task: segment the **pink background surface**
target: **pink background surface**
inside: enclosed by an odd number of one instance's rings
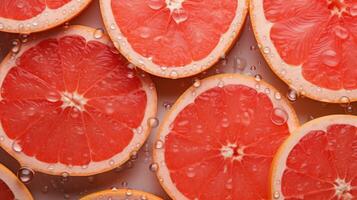
[[[142,190],[153,193],[166,199],[169,198],[162,189],[159,184],[154,173],[149,170],[149,166],[151,163],[151,146],[157,131],[154,128],[146,145],[142,148],[136,161],[124,165],[121,170],[118,169],[113,171],[90,177],[71,177],[66,180],[61,177],[51,176],[39,173],[36,173],[34,178],[28,185],[36,200],[77,199],[85,194],[114,187],[121,188],[126,182],[129,188]],[[260,73],[264,80],[273,85],[281,91],[281,94],[286,95],[288,91],[288,87],[276,76],[273,73],[266,64],[261,55],[258,48],[251,29],[249,19],[248,19],[241,36],[237,43],[232,50],[226,57],[226,61],[222,61],[212,68],[203,74],[194,77],[178,80],[170,80],[154,77],[153,78],[156,85],[159,97],[159,111],[158,118],[161,119],[167,110],[164,105],[174,102],[180,94],[192,84],[195,78],[202,78],[214,74],[228,72],[241,73],[253,76]],[[293,105],[299,116],[301,123],[317,117],[332,114],[344,114],[346,110],[339,105],[326,104],[303,98],[299,98]],[[70,24],[79,24],[91,26],[97,28],[103,27],[99,10],[98,1],[94,0],[90,7],[86,10],[77,18],[71,21]],[[0,162],[8,167],[15,172],[19,167],[16,161],[9,156],[2,150],[0,150]],[[11,42],[7,39],[15,36],[13,35],[0,33],[0,59],[8,49]],[[240,61],[246,67],[242,70],[235,68]],[[354,110],[351,114],[357,115],[357,103],[353,105]]]

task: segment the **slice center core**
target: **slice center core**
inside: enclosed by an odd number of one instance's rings
[[[340,199],[345,200],[349,200],[354,198],[350,192],[352,189],[351,184],[346,182],[345,180],[339,178],[337,179],[336,179],[334,184],[335,192],[335,196],[336,196]]]
[[[222,155],[224,159],[231,159],[233,161],[235,160],[240,161],[242,160],[244,155],[244,151],[243,147],[239,147],[238,145],[234,144],[227,144],[229,145],[222,146],[220,150],[221,154]]]
[[[85,110],[84,106],[85,106],[88,100],[81,95],[76,92],[71,93],[66,91],[67,92],[63,92],[61,96],[61,99],[63,103],[61,107],[64,109],[68,107],[73,107],[79,110],[79,111],[83,111]]]
[[[170,9],[171,13],[172,12],[177,9],[181,9],[182,7],[182,3],[186,0],[165,0],[167,5],[167,8]]]

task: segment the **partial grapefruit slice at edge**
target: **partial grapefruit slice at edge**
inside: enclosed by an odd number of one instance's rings
[[[344,194],[347,199],[351,199],[351,192],[355,198],[357,194],[357,175],[355,170],[357,165],[356,158],[352,157],[356,155],[356,150],[355,146],[357,139],[357,116],[347,115],[331,115],[312,120],[303,125],[299,128],[281,145],[274,158],[271,169],[270,180],[270,199],[285,199],[286,192],[290,193],[290,198],[323,199],[335,199],[332,197],[343,199]],[[346,160],[340,156],[351,157],[353,160]],[[282,188],[283,183],[287,188]],[[344,163],[337,163],[342,160]],[[344,151],[340,148],[346,148]],[[329,134],[330,138],[326,138]],[[289,172],[285,171],[289,168]]]
[[[33,198],[31,194],[28,190],[27,188],[11,171],[1,164],[0,165],[0,197],[5,198],[4,200],[13,200],[11,199],[5,199],[7,198],[20,199],[33,200]],[[7,188],[11,191],[7,191],[6,187],[9,187]],[[12,192],[12,196],[10,193],[7,192]]]
[[[68,21],[73,18],[79,14],[90,4],[91,0],[66,0],[49,3],[47,3],[52,5],[46,5],[46,2],[34,2],[35,5],[30,4],[17,1],[9,0],[4,0],[6,1],[1,3],[6,6],[0,9],[7,9],[0,12],[0,31],[8,32],[13,33],[20,33],[25,34],[47,30],[54,27],[58,26]],[[12,14],[15,13],[26,15],[29,15],[29,13],[33,13],[33,16],[24,16],[16,20],[16,14]],[[24,4],[20,7],[15,4],[20,4]],[[6,14],[12,16],[2,16]],[[19,9],[17,10],[10,10],[12,9]]]
[[[131,153],[138,151],[141,146],[143,145],[151,130],[147,122],[151,118],[156,116],[157,108],[157,96],[155,87],[151,81],[150,77],[146,74],[140,71],[136,72],[132,69],[133,65],[126,61],[114,48],[109,38],[105,35],[101,35],[101,37],[96,37],[97,30],[89,27],[75,25],[65,29],[60,28],[46,33],[37,34],[38,39],[31,40],[28,42],[22,45],[20,52],[15,55],[11,53],[6,57],[0,65],[0,86],[3,87],[3,85],[10,71],[16,66],[23,54],[34,49],[40,42],[49,40],[53,43],[53,39],[57,40],[61,38],[69,38],[70,40],[73,35],[76,39],[80,38],[82,42],[85,40],[92,47],[84,46],[90,48],[85,51],[89,52],[95,50],[97,46],[108,49],[103,50],[103,54],[96,54],[88,59],[96,59],[95,55],[105,56],[108,54],[111,60],[115,58],[115,63],[118,62],[126,62],[125,67],[123,63],[121,63],[118,69],[123,69],[122,71],[129,74],[118,75],[117,73],[122,73],[115,70],[111,71],[108,71],[108,74],[96,74],[91,78],[96,78],[96,76],[109,76],[101,82],[105,81],[113,84],[112,78],[122,78],[123,81],[128,81],[122,83],[125,90],[131,90],[129,86],[141,85],[137,92],[141,91],[145,93],[146,99],[145,111],[140,125],[134,129],[130,130],[133,137],[125,148],[120,152],[110,158],[110,159],[98,161],[91,161],[87,164],[81,165],[64,164],[60,162],[50,163],[42,161],[32,156],[28,156],[25,152],[29,150],[24,149],[19,143],[9,137],[5,131],[3,124],[0,124],[0,134],[3,139],[0,143],[2,148],[6,150],[11,155],[22,165],[31,167],[33,170],[54,175],[60,175],[66,173],[72,176],[84,176],[101,173],[112,169],[119,166],[130,159]],[[72,105],[62,96],[58,102],[56,95],[52,95],[52,93],[48,92],[48,95],[40,96],[38,98],[42,98],[50,104],[57,105],[59,102],[67,108]],[[105,87],[97,87],[91,86],[92,90],[96,88],[97,91],[99,96],[103,96],[103,92],[106,88],[110,89],[112,87]],[[115,123],[111,121],[111,117],[109,117],[106,114],[96,113],[95,116],[103,116],[108,118],[107,122],[110,123],[112,128],[116,127]],[[115,114],[120,107],[117,107],[116,102],[113,101],[113,112],[111,111],[108,115]],[[130,124],[130,116],[138,114],[141,115],[140,113],[126,113],[127,117],[123,116]],[[39,81],[35,89],[48,88],[42,85],[43,81]],[[73,107],[70,112],[72,117],[74,117],[78,110],[77,108]],[[98,66],[104,64],[103,69],[107,69],[108,60],[104,62],[97,63]],[[36,109],[32,109],[28,116],[39,116],[36,113]],[[68,138],[64,135],[57,138],[52,138],[55,142],[60,139],[65,140]],[[101,103],[97,101],[96,104],[103,106],[96,109],[106,110]],[[48,73],[47,75],[56,76],[56,73],[60,73],[60,71]],[[91,84],[96,85],[101,84],[100,79]],[[29,85],[29,92],[23,95],[31,95],[31,85]],[[24,108],[23,112],[27,112],[31,105]],[[52,70],[56,69],[56,66],[47,66]],[[45,56],[51,59],[56,57],[50,57],[51,52]],[[88,64],[88,70],[91,70],[90,63],[95,63],[90,61]],[[6,101],[6,97],[2,96],[0,101]],[[2,95],[4,95],[6,91],[2,87]],[[101,143],[103,139],[93,140]],[[6,126],[12,129],[17,127],[16,126]],[[49,130],[46,132],[50,133],[57,130]],[[91,92],[91,95],[95,97],[96,93]],[[66,77],[71,77],[71,74],[67,73]],[[71,63],[73,59],[66,59]],[[29,74],[21,72],[20,74],[24,75]],[[33,95],[38,96],[37,92],[33,93]],[[75,39],[73,45],[77,45]],[[131,80],[133,80],[133,84],[129,84]],[[85,102],[91,101],[91,99],[87,99]],[[78,146],[79,144],[73,143],[73,145]],[[69,41],[68,45],[72,45],[72,43]],[[73,95],[74,102],[76,95]],[[116,57],[120,60],[116,62]],[[87,81],[83,79],[83,84]],[[11,94],[16,96],[16,92]],[[21,99],[21,94],[17,94]],[[117,144],[117,146],[122,146],[122,144]],[[25,84],[27,79],[23,80]],[[28,104],[33,105],[36,107],[36,104]],[[61,120],[56,123],[60,124]],[[73,54],[77,52],[69,52]],[[81,71],[85,73],[89,71]],[[51,45],[46,47],[51,48]],[[121,91],[119,86],[116,86]],[[130,105],[125,106],[130,108]],[[103,151],[105,146],[102,146]],[[69,46],[65,48],[72,48]],[[100,69],[93,69],[94,71]],[[97,90],[103,88],[103,90]],[[62,109],[62,106],[58,108]],[[49,112],[52,112],[50,108]],[[71,153],[74,155],[75,152]],[[43,46],[40,50],[44,48]],[[40,106],[36,108],[41,108]]]
[[[128,60],[148,73],[161,77],[174,79],[188,77],[199,73],[213,66],[220,58],[225,56],[225,55],[235,43],[244,24],[248,12],[249,0],[237,0],[238,4],[235,17],[227,31],[220,36],[220,39],[214,49],[210,51],[210,53],[203,58],[181,66],[167,66],[155,64],[150,56],[146,57],[136,51],[122,32],[115,19],[111,4],[112,1],[101,0],[100,4],[103,21],[108,32],[116,47]],[[173,1],[172,4],[185,3],[186,0],[181,0],[179,1]],[[165,0],[153,0],[153,4],[157,3]],[[160,11],[169,8],[160,8]],[[175,23],[172,19],[170,23]],[[186,1],[190,3],[190,0]],[[192,3],[196,3],[193,0]],[[166,3],[171,1],[166,1]]]
[[[252,90],[258,90],[259,93],[266,94],[271,101],[274,107],[280,108],[286,112],[289,118],[285,123],[288,127],[288,132],[291,132],[299,126],[299,123],[295,112],[287,100],[283,98],[278,100],[274,97],[278,92],[270,85],[264,82],[258,82],[253,78],[236,74],[220,74],[202,80],[199,87],[192,86],[180,97],[171,109],[166,115],[159,129],[153,151],[154,162],[158,164],[157,178],[161,181],[159,182],[172,199],[195,199],[192,197],[187,197],[180,191],[170,175],[170,171],[165,160],[165,147],[167,139],[172,132],[170,132],[174,126],[173,124],[179,114],[192,103],[194,102],[195,98],[213,88],[217,88],[233,85],[240,85],[244,87],[248,87]],[[194,143],[193,140],[187,139],[187,141],[192,141],[192,145],[186,147],[178,145],[177,149],[183,150],[188,153],[183,155],[187,156],[199,152],[195,150],[195,144],[207,140],[201,135],[201,139],[197,139]],[[220,194],[222,187],[225,187],[225,183],[222,183],[221,177],[216,177],[215,181],[219,184],[212,192],[214,191],[216,195]],[[186,187],[196,188],[197,185],[208,185],[210,180],[208,178],[203,180],[205,183],[200,182],[200,184],[192,182]],[[192,161],[192,159],[199,160],[203,158],[188,158],[177,155],[177,161],[186,159]],[[260,182],[266,186],[268,185],[268,176],[266,182],[260,180]],[[197,122],[194,114],[192,114],[193,121],[188,123]],[[254,194],[258,191],[247,191],[243,194],[251,193]],[[213,117],[218,113],[206,113],[206,115],[210,115]],[[239,188],[240,186],[232,184],[230,188]],[[192,137],[200,132],[191,131]],[[282,141],[276,141],[285,138],[283,137],[274,141],[279,144]],[[200,194],[204,196],[201,191],[196,191],[196,194]],[[262,195],[264,196],[268,196],[268,190]],[[265,171],[268,173],[270,165],[269,161],[269,165]],[[202,131],[206,133],[213,130]],[[197,176],[202,174],[197,171]],[[183,139],[189,136],[182,136]],[[182,123],[183,128],[186,126]],[[237,150],[238,154],[241,151]],[[241,190],[244,190],[243,185]],[[185,114],[190,115],[189,112]],[[233,98],[231,101],[235,101]],[[218,133],[217,137],[220,137]],[[208,142],[207,145],[211,145]]]
[[[318,101],[333,103],[347,103],[357,101],[357,89],[346,89],[341,87],[338,89],[331,89],[319,86],[306,79],[303,74],[303,65],[304,63],[297,58],[293,61],[300,63],[297,65],[289,64],[281,57],[286,56],[295,56],[294,53],[288,53],[285,55],[280,55],[278,50],[271,39],[271,32],[274,26],[273,22],[269,21],[266,17],[264,9],[264,2],[267,0],[250,0],[250,16],[255,37],[260,47],[262,54],[273,72],[283,80],[287,84],[302,95]],[[286,15],[294,16],[305,12],[298,9],[296,11],[286,12]],[[322,12],[325,8],[320,8],[314,4],[314,6],[310,5],[303,9],[310,9],[310,12],[315,12],[311,9],[314,7]],[[298,26],[292,23],[291,27],[287,26],[283,27],[288,31],[297,31],[301,29],[294,29],[293,26]],[[279,36],[283,39],[287,39],[282,36],[287,33],[281,30],[279,31],[275,31],[275,34],[281,33],[281,35],[276,35],[276,41]],[[292,18],[298,25],[303,26],[304,22],[303,20],[299,20],[298,15],[296,19]],[[271,10],[272,19],[278,18],[278,13],[274,13],[275,11]],[[337,80],[331,81],[335,84],[339,84],[344,82],[344,80]],[[349,72],[350,80],[353,80],[353,76],[356,76],[356,73]],[[316,70],[316,75],[327,76],[326,74]],[[309,17],[315,20],[319,20],[307,13],[305,21]],[[284,1],[276,1],[275,4],[284,4]],[[282,6],[281,9],[288,9],[292,6]],[[346,58],[346,61],[353,63],[353,58],[351,59]],[[327,16],[320,20],[325,21],[330,18]],[[280,45],[288,44],[289,42],[282,41]],[[277,27],[282,28],[283,25],[277,23],[276,21]],[[299,49],[289,49],[289,51],[299,51]],[[279,20],[283,20],[285,16],[280,16]],[[305,45],[301,44],[301,49],[304,49]],[[328,41],[325,41],[324,46],[328,45]],[[352,45],[350,49],[354,52]],[[341,68],[340,73],[344,73]],[[326,10],[328,6],[326,1]],[[299,55],[304,53],[298,52]],[[305,2],[310,2],[313,4],[310,0]],[[289,41],[292,43],[297,41]],[[278,9],[276,6],[274,9]],[[286,21],[287,24],[290,21]],[[352,52],[349,53],[353,55]]]
[[[128,189],[112,189],[110,190],[106,190],[87,195],[87,196],[81,198],[80,200],[102,200],[107,199],[118,200],[124,198],[128,200],[162,200],[162,199],[152,194],[145,192],[136,190]]]

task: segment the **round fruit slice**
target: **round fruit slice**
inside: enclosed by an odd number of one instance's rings
[[[357,64],[357,2],[352,0],[323,0],[319,1],[303,0],[251,0],[251,10],[250,12],[255,35],[262,52],[269,65],[276,74],[294,89],[298,91],[302,94],[316,100],[320,101],[336,103],[346,103],[346,101],[357,101],[357,72],[356,68]]]
[[[156,90],[149,77],[134,70],[132,65],[119,54],[110,41],[102,32],[88,27],[74,26],[62,31],[58,31],[43,35],[36,40],[23,44],[21,50],[18,54],[11,54],[0,64],[0,86],[1,90],[0,103],[0,134],[2,147],[22,164],[35,170],[50,174],[68,173],[70,175],[79,176],[99,173],[116,167],[129,159],[131,152],[138,150],[148,136],[150,130],[147,121],[156,115],[157,103]]]
[[[271,188],[271,199],[294,199],[315,200],[319,199],[324,200],[333,199],[344,200],[351,200],[357,198],[357,116],[341,115],[334,115],[320,118],[307,123],[297,130],[289,139],[285,141],[276,154],[272,165]]]
[[[162,199],[158,197],[148,193],[140,191],[128,189],[113,189],[111,190],[107,190],[91,194],[80,199],[83,200],[109,200],[107,199],[114,200],[123,200],[121,199],[130,200],[162,200]]]
[[[124,56],[133,63],[149,73],[159,76],[175,79],[190,76],[198,73],[212,66],[221,57],[225,54],[234,43],[244,23],[248,10],[248,0],[163,0],[100,0],[102,16],[108,32],[117,47]]]
[[[24,184],[20,181],[17,178],[11,171],[4,166],[0,164],[0,199],[3,200],[12,200],[16,199],[23,200],[21,199],[28,200],[33,200],[32,196]]]
[[[208,200],[217,199],[267,199],[269,191],[269,169],[273,156],[280,145],[298,125],[297,116],[286,100],[271,86],[261,81],[257,81],[252,78],[235,74],[224,74],[208,78],[188,89],[179,99],[166,116],[160,128],[154,151],[154,159],[158,166],[157,175],[168,194],[174,199]]]
[[[88,6],[91,0],[22,0],[1,0],[0,9],[0,31],[10,32],[15,33],[29,33],[41,31],[49,29],[64,23],[77,15],[87,6]]]

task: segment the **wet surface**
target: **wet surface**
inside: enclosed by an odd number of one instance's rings
[[[171,80],[153,77],[159,96],[159,113],[158,118],[160,123],[163,116],[178,97],[183,92],[192,84],[200,85],[198,80],[210,75],[225,72],[230,72],[247,74],[264,80],[273,85],[281,91],[280,96],[288,96],[297,112],[302,123],[321,116],[332,114],[344,114],[344,113],[357,115],[357,104],[353,103],[348,106],[335,105],[318,102],[302,97],[298,97],[296,93],[292,91],[276,76],[273,73],[266,64],[261,55],[255,40],[248,20],[240,38],[230,53],[214,67],[207,71],[194,77],[178,80]],[[151,150],[153,145],[160,146],[160,142],[155,143],[154,139],[158,128],[154,128],[150,137],[147,143],[133,159],[121,167],[110,172],[88,177],[69,177],[65,175],[59,177],[36,173],[27,185],[37,200],[50,199],[54,200],[65,199],[75,199],[86,194],[103,189],[115,188],[130,188],[142,190],[152,193],[165,198],[168,198],[159,183],[155,175],[155,165],[152,165],[152,161]],[[69,23],[72,24],[80,24],[87,25],[98,28],[103,27],[100,15],[97,1],[94,1],[92,5],[77,18]],[[23,38],[16,35],[0,33],[0,59],[4,56],[6,52],[10,51],[12,43],[11,39],[18,38]],[[9,156],[2,150],[0,150],[0,162],[15,172],[21,168],[16,161]],[[152,123],[156,124],[157,122],[154,118]],[[95,34],[101,34],[100,31]]]

